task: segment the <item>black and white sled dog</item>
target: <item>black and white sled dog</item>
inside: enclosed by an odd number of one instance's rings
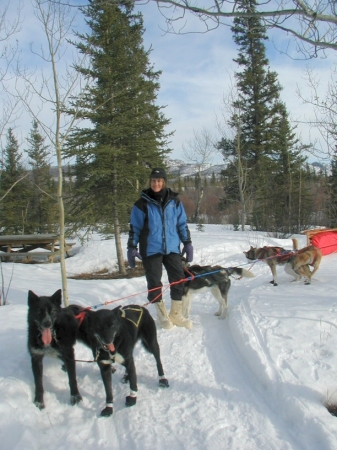
[[[38,296],[31,289],[28,293],[28,349],[31,356],[31,362],[35,386],[35,391],[34,404],[40,409],[45,408],[44,399],[43,376],[43,358],[46,356],[56,357],[61,360],[68,375],[70,390],[70,402],[73,406],[82,400],[77,384],[74,351],[73,346],[75,345],[78,326],[77,322],[73,315],[61,308],[62,296],[61,290],[56,291],[52,296]]]
[[[192,277],[192,279],[184,283],[184,288],[182,300],[182,308],[184,317],[188,318],[190,313],[192,298],[195,294],[198,294],[210,289],[214,297],[219,303],[219,310],[214,314],[220,318],[218,319],[225,319],[226,317],[228,306],[228,294],[231,284],[230,276],[235,275],[242,277],[253,278],[254,274],[246,269],[233,267],[225,268],[217,265],[215,266],[202,266],[198,265],[186,266],[183,258],[184,269],[186,277]]]
[[[130,305],[123,307],[117,307],[112,310],[104,309],[93,311],[81,307],[77,305],[71,305],[64,309],[72,312],[78,323],[78,340],[90,348],[99,367],[106,394],[106,407],[101,411],[100,416],[110,416],[113,412],[112,369],[111,364],[117,362],[123,365],[126,371],[122,381],[129,382],[130,390],[130,395],[126,397],[126,406],[132,406],[136,404],[137,394],[137,378],[133,352],[136,343],[139,339],[147,351],[153,355],[156,361],[160,387],[169,387],[168,381],[165,377],[160,357],[160,350],[157,338],[157,332],[155,322],[147,309],[138,305]]]

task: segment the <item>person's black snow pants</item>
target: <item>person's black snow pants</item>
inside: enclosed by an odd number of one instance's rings
[[[148,293],[148,300],[152,302],[162,301],[162,284],[161,280],[162,276],[162,266],[164,266],[167,272],[168,278],[170,284],[174,282],[179,281],[185,278],[185,276],[182,264],[181,255],[176,253],[171,253],[167,255],[160,254],[144,258],[142,261],[147,281]],[[172,300],[181,300],[183,293],[183,283],[170,285],[170,294]]]

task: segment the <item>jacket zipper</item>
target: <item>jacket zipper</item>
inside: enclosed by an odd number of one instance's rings
[[[146,196],[150,201],[152,203],[159,208],[160,212],[160,216],[161,216],[163,232],[162,236],[164,247],[164,254],[167,254],[166,232],[166,227],[164,217],[164,211],[167,205],[170,203],[171,199],[168,199],[168,200],[163,206],[149,196]]]

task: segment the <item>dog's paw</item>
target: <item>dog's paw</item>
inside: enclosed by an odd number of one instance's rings
[[[45,404],[44,404],[43,400],[41,401],[34,401],[35,406],[41,410],[45,408]]]
[[[161,378],[159,381],[159,387],[166,388],[170,387],[169,386],[169,383],[167,379],[165,378]]]
[[[77,395],[71,395],[70,400],[71,405],[73,406],[83,400],[82,396],[79,394],[75,394]]]
[[[112,365],[111,366],[111,371],[113,375],[115,373],[117,369]]]
[[[107,406],[101,411],[100,416],[103,417],[108,417],[112,415],[113,413],[113,407],[109,407]]]
[[[128,407],[134,406],[136,404],[137,398],[138,397],[128,396],[127,395],[125,405]]]
[[[126,384],[129,382],[129,377],[127,373],[126,372],[121,380],[121,383]]]

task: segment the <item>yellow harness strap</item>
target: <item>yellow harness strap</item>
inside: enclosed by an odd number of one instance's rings
[[[121,308],[121,317],[132,322],[138,329],[139,325],[139,324],[142,318],[143,312],[143,308],[141,307],[123,307],[125,308]],[[128,311],[136,313],[138,313],[138,317],[131,317],[133,316],[132,314],[128,316]]]

